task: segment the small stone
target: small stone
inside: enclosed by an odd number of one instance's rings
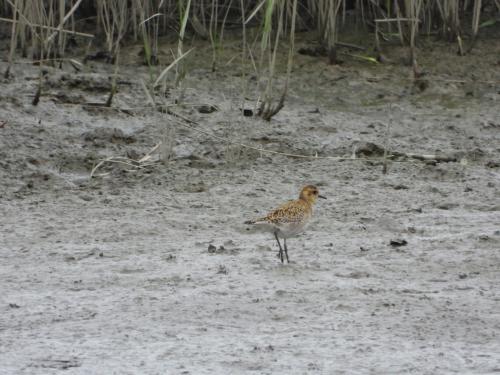
[[[204,114],[209,114],[214,112],[217,111],[217,107],[213,105],[202,105],[198,107],[198,112]]]
[[[392,239],[394,240],[390,240],[390,245],[394,247],[398,247],[407,245],[407,241],[404,239]]]
[[[216,246],[215,246],[211,244],[208,247],[208,252],[211,253],[215,253],[217,249]]]
[[[396,184],[398,185],[393,185],[393,188],[396,190],[405,190],[409,189],[409,187],[405,185],[401,184]]]

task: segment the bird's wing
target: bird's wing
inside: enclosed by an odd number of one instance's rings
[[[301,202],[297,201],[291,201],[282,205],[270,213],[264,218],[261,220],[269,223],[276,224],[294,223],[302,221],[308,213],[308,207]]]

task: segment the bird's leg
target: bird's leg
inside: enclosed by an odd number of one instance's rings
[[[284,250],[287,262],[288,264],[289,262],[288,252],[287,249],[286,238],[284,238]]]
[[[278,243],[279,247],[279,251],[278,255],[282,263],[284,262],[283,254],[283,250],[280,242],[278,236],[277,232],[274,232],[275,238]]]

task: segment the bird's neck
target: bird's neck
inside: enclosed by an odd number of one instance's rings
[[[301,194],[299,197],[299,201],[301,201],[305,203],[309,206],[312,207],[314,203],[314,201],[310,198],[308,198]]]

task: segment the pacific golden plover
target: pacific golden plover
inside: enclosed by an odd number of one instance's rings
[[[312,207],[318,198],[326,199],[326,197],[320,195],[317,187],[312,185],[307,185],[300,191],[299,199],[290,201],[277,208],[264,217],[253,220],[246,221],[245,224],[252,224],[259,225],[267,231],[273,233],[279,247],[278,256],[283,264],[285,254],[288,264],[289,262],[286,239],[294,236],[304,230],[312,216]],[[279,238],[283,238],[284,246],[281,245]]]

